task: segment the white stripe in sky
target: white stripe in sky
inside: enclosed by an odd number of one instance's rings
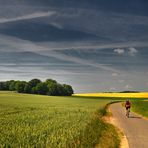
[[[38,12],[26,15],[16,17],[12,18],[0,18],[0,24],[5,23],[17,21],[24,20],[32,19],[37,18],[51,16],[57,13],[54,11],[49,11],[47,12]]]
[[[11,49],[16,48],[14,49],[18,48],[21,52],[21,50],[24,51],[28,51],[40,54],[41,55],[51,56],[57,58],[57,59],[66,60],[66,61],[78,63],[83,65],[90,66],[113,72],[115,72],[119,73],[119,71],[115,69],[108,66],[103,65],[100,63],[96,63],[92,61],[88,60],[84,60],[80,58],[75,57],[63,54],[57,52],[52,50],[49,50],[49,48],[41,46],[38,45],[32,42],[19,39],[17,40],[16,38],[12,38],[12,39],[8,37],[6,40],[5,44],[11,47]],[[4,38],[1,38],[0,42],[4,43]],[[8,38],[11,41],[9,42],[8,43]]]

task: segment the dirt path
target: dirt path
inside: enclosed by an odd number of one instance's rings
[[[113,118],[115,125],[121,129],[123,129],[122,130],[127,138],[129,144],[129,148],[148,148],[148,120],[146,120],[142,118],[134,113],[130,113],[130,118],[127,118],[125,115],[125,110],[121,105],[121,103],[115,103],[110,106],[110,109],[113,115]]]

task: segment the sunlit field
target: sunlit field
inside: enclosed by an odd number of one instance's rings
[[[13,92],[0,92],[0,147],[43,147],[54,148],[61,147],[59,148],[72,147],[84,147],[84,148],[97,146],[106,148],[108,146],[112,148],[119,147],[120,140],[113,126],[109,124],[104,122],[102,118],[103,114],[102,113],[104,106],[111,100],[96,99],[92,98],[76,97],[53,97],[37,95],[20,94]]]
[[[132,102],[132,109],[133,111],[142,115],[146,117],[148,117],[148,92],[141,92],[137,93],[93,93],[79,94],[75,94],[72,96],[83,97],[94,97],[99,98],[101,97],[105,99],[106,98],[116,100],[116,99],[119,100],[124,101],[126,99],[130,99]]]
[[[89,97],[109,97],[116,98],[114,97],[121,98],[148,98],[148,92],[141,92],[139,93],[92,93],[78,94],[74,94],[74,96],[78,96]]]
[[[132,104],[133,107],[132,108],[133,111],[138,113],[148,118],[148,100],[143,100],[145,101],[134,101]]]

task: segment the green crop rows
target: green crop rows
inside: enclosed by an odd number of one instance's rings
[[[133,101],[132,104],[132,109],[133,111],[138,113],[146,117],[148,117],[148,100],[140,100],[142,101],[138,100],[140,101]]]
[[[0,92],[0,146],[3,147],[50,147],[54,148],[61,147],[82,147],[87,146],[89,141],[89,147],[95,146],[99,140],[100,136],[102,132],[106,132],[107,129],[111,130],[114,127],[110,127],[110,125],[104,123],[99,117],[95,117],[95,113],[107,103],[109,102],[109,100],[95,99],[75,97],[52,97],[36,95],[19,94],[12,92]],[[117,136],[113,138],[116,140]]]

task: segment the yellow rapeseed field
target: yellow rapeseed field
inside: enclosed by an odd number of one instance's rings
[[[148,92],[140,92],[138,93],[91,93],[77,94],[72,95],[74,96],[78,96],[91,97],[117,97],[122,98],[120,97],[125,98],[148,98]]]

